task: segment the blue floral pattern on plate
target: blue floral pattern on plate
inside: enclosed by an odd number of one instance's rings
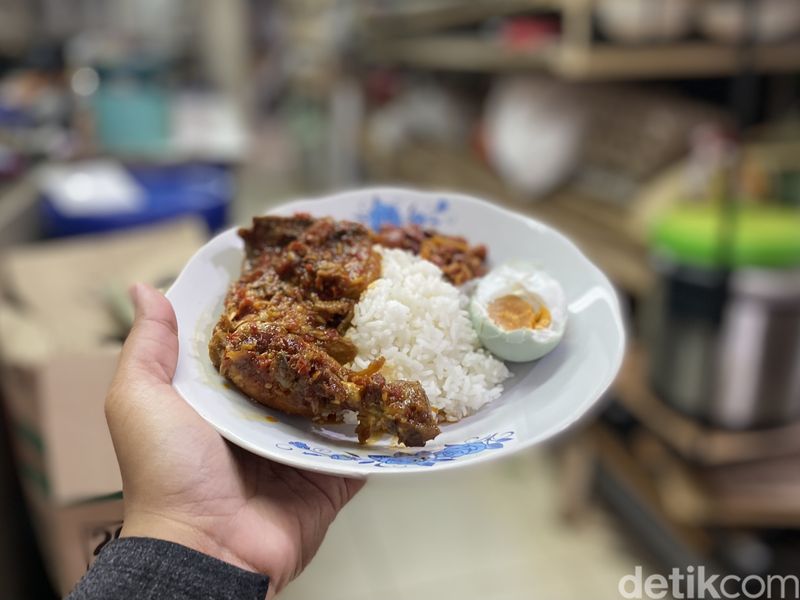
[[[445,219],[450,208],[450,200],[441,197],[432,202],[421,205],[417,204],[410,204],[404,207],[398,206],[384,200],[378,196],[374,196],[368,206],[363,207],[358,213],[357,217],[360,222],[377,231],[384,225],[402,226],[408,224],[415,224],[420,226],[433,228],[441,226]]]
[[[431,467],[441,463],[453,461],[489,450],[499,449],[503,448],[505,443],[513,440],[515,433],[511,431],[496,433],[487,436],[473,438],[458,444],[446,444],[443,448],[433,451],[422,450],[414,453],[398,452],[391,454],[375,454],[361,455],[350,452],[338,452],[325,447],[313,446],[301,441],[292,441],[285,444],[276,444],[277,448],[288,451],[299,451],[306,455],[322,457],[339,461],[352,461],[358,464],[371,465],[375,467],[396,466],[408,466]]]

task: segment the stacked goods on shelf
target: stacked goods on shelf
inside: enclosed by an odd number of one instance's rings
[[[522,68],[542,69],[565,78],[587,80],[619,78],[638,79],[717,76],[735,73],[741,66],[740,44],[752,32],[756,43],[751,50],[750,62],[758,72],[791,73],[800,68],[800,6],[793,0],[759,0],[752,3],[753,18],[744,18],[739,0],[709,0],[702,2],[647,0],[589,0],[578,2],[563,0],[546,0],[467,3],[451,0],[432,3],[393,4],[365,1],[360,3],[363,15],[361,37],[363,58],[367,63],[400,64],[426,68],[465,71],[505,71]],[[558,33],[547,37],[547,43],[518,44],[515,36],[506,36],[508,28],[486,25],[502,20],[510,22],[534,19],[549,22],[556,18],[556,26],[544,28]],[[745,25],[751,25],[755,31],[748,32]]]

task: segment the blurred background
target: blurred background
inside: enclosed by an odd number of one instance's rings
[[[491,465],[428,477],[372,482],[340,516],[312,566],[280,596],[298,598],[618,598],[618,580],[641,564],[645,573],[669,573],[671,568],[702,564],[717,574],[797,573],[800,559],[800,0],[0,0],[0,370],[3,406],[0,439],[0,582],[4,598],[54,598],[70,590],[100,547],[120,531],[122,499],[117,467],[103,417],[102,400],[132,316],[125,288],[138,279],[166,288],[190,255],[213,233],[289,199],[377,182],[467,192],[548,222],[569,235],[611,278],[628,308],[631,339],[626,362],[600,418],[558,443]]]

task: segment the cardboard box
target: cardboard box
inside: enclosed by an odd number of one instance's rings
[[[35,487],[38,494],[59,504],[74,502],[119,491],[122,485],[103,409],[104,399],[118,359],[119,347],[113,346],[62,356],[56,355],[45,359],[33,366],[5,365],[2,372],[3,393],[12,434],[12,443],[21,479]]]
[[[123,514],[122,494],[118,493],[72,504],[60,505],[42,497],[36,489],[25,489],[31,516],[54,589],[62,596],[68,594],[84,574],[104,545],[118,536],[122,526]]]
[[[116,317],[109,299],[124,297],[126,288],[137,280],[161,285],[177,275],[192,253],[204,242],[206,229],[201,222],[189,220],[107,235],[89,236],[14,248],[0,258],[0,384],[12,435],[12,446],[42,550],[55,585],[63,592],[70,589],[82,574],[92,551],[109,530],[118,525],[122,518],[121,480],[104,413],[105,394],[114,372],[125,331],[120,324],[118,300]]]
[[[108,235],[89,236],[14,248],[0,257],[0,286],[4,300],[0,301],[0,371],[3,392],[21,465],[40,480],[40,492],[59,503],[69,503],[117,492],[122,487],[102,407],[125,332],[110,307],[109,299],[122,294],[133,281],[167,282],[174,277],[205,238],[205,229],[198,221],[188,220]]]

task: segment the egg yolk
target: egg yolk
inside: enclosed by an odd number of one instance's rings
[[[551,323],[551,314],[546,307],[542,306],[537,310],[527,301],[517,295],[505,295],[492,300],[487,307],[488,314],[491,320],[504,329],[508,331],[520,329],[540,329],[548,327]]]

